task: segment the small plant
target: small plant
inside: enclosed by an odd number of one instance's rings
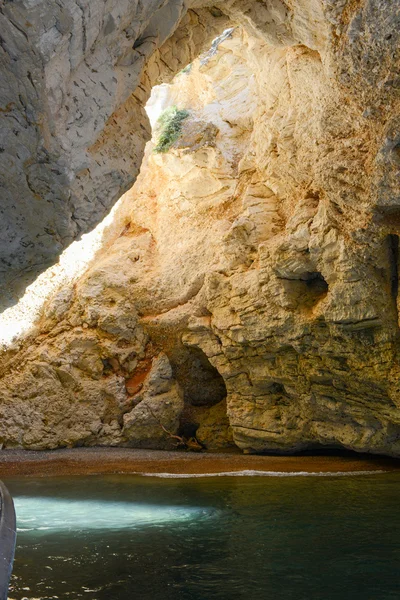
[[[164,153],[168,151],[172,145],[178,138],[181,132],[182,126],[182,121],[189,116],[189,112],[184,109],[178,109],[177,106],[171,106],[164,110],[157,121],[157,127],[160,131],[157,144],[154,149],[154,152],[159,153]]]

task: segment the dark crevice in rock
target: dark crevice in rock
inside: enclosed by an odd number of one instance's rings
[[[396,164],[400,164],[400,143],[398,143],[393,147],[392,152],[392,156],[393,160]]]
[[[325,296],[328,291],[328,284],[320,272],[316,272],[308,274],[310,275],[306,280],[306,285],[309,291],[313,293],[316,297],[321,296]]]
[[[271,384],[270,391],[273,394],[283,394],[285,393],[285,389],[283,385],[280,383],[275,382]]]
[[[194,406],[212,406],[226,398],[227,392],[224,380],[216,368],[212,365],[203,351],[199,348],[182,346],[180,349],[178,360],[172,361],[175,376],[183,390],[185,403]]]
[[[183,416],[182,414],[180,426],[177,434],[187,439],[196,437],[196,433],[199,427],[199,423],[193,422],[190,413],[189,414],[184,411]]]
[[[218,8],[214,6],[209,8],[209,12],[213,15],[212,16],[217,18],[225,15],[224,14],[224,13]]]
[[[325,298],[329,290],[328,283],[320,272],[305,272],[300,277],[291,279],[289,278],[279,278],[283,283],[285,290],[287,296],[297,305],[298,309],[311,309],[319,302]]]
[[[400,206],[378,206],[374,212],[374,220],[378,225],[382,227],[387,227],[391,231],[400,231]]]
[[[205,420],[210,420],[210,409],[226,399],[227,392],[224,380],[216,368],[212,365],[203,351],[196,347],[187,347],[182,345],[170,358],[175,377],[183,390],[184,398],[184,409],[181,415],[178,434],[187,439],[194,438],[200,425]],[[226,419],[226,407],[224,413]]]
[[[399,288],[398,263],[399,243],[399,236],[394,234],[388,235],[389,249],[390,271],[390,275],[391,295],[397,305],[398,290]]]

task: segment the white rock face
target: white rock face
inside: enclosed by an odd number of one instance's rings
[[[0,388],[3,444],[34,448],[81,444],[110,444],[161,447],[172,443],[171,435],[198,432],[203,444],[225,446],[231,438],[243,450],[286,452],[323,445],[399,455],[400,423],[398,288],[399,183],[397,70],[399,65],[398,12],[393,3],[368,1],[360,5],[348,2],[292,2],[290,10],[283,2],[226,2],[221,9],[242,26],[174,81],[170,101],[191,112],[182,122],[181,134],[167,153],[154,154],[149,147],[137,182],[124,198],[113,224],[104,235],[104,250],[72,289],[60,291],[44,308],[36,339],[27,338],[3,357]],[[186,57],[187,39],[177,29],[174,45],[165,45],[161,58],[175,71],[174,57],[178,47]],[[160,53],[147,61],[145,81],[162,81]],[[182,23],[191,32],[198,12],[189,12]],[[159,377],[159,369],[168,371],[164,391],[159,389]],[[129,130],[116,147],[116,165]],[[218,20],[219,9],[207,13]],[[195,10],[202,10],[206,2],[198,2]]]

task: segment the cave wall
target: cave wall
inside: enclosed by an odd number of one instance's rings
[[[183,420],[196,425],[206,444],[222,432],[218,444],[234,442],[244,450],[289,452],[322,445],[396,455],[400,454],[398,282],[399,188],[398,126],[399,8],[393,3],[372,0],[363,2],[254,2],[242,0],[205,10],[206,1],[194,3],[169,43],[146,59],[139,89],[123,100],[94,143],[94,153],[105,152],[104,164],[121,168],[121,146],[109,142],[122,136],[137,107],[142,107],[152,83],[167,79],[205,47],[202,18],[216,24],[212,36],[227,24],[221,10],[242,28],[222,44],[217,55],[194,67],[189,86],[181,76],[174,84],[174,98],[193,111],[175,145],[165,156],[148,154],[135,188],[128,193],[101,255],[73,288],[63,288],[47,304],[32,336],[16,343],[1,363],[0,410],[4,445],[34,448],[95,444],[170,447],[173,442],[161,427],[178,434]],[[201,411],[189,400],[197,381],[184,367],[189,350],[202,353],[224,380],[227,397]],[[188,42],[197,24],[199,32],[187,53]],[[125,137],[137,149],[135,134]],[[191,382],[185,391],[185,375]]]
[[[1,175],[0,309],[12,305],[39,273],[55,262],[64,248],[99,223],[119,197],[135,181],[149,134],[149,125],[142,108],[152,85],[171,76],[193,59],[226,24],[225,15],[274,47],[303,45],[320,53],[338,84],[346,86],[349,94],[361,101],[372,116],[393,108],[397,77],[396,62],[398,53],[397,32],[398,9],[395,4],[375,0],[362,3],[295,0],[296,2],[236,0],[220,3],[207,0],[152,0],[147,2],[124,0],[89,0],[50,2],[46,0],[3,0],[0,7],[1,42],[0,47],[0,68],[2,84],[0,91],[0,171]],[[386,175],[384,183],[377,181],[386,203],[391,203],[392,191]],[[395,121],[389,129],[387,153],[398,144]]]
[[[168,78],[190,61],[219,31],[226,19],[218,11],[214,17],[207,9],[187,13],[187,4],[182,0],[151,0],[146,2],[126,0],[88,0],[51,2],[47,0],[5,0],[0,7],[0,68],[2,84],[0,90],[0,174],[1,180],[0,309],[12,305],[39,273],[55,262],[64,248],[101,221],[124,191],[131,186],[139,171],[145,144],[150,136],[149,122],[143,108],[152,86],[158,78]],[[145,72],[149,57],[162,46],[163,62],[157,53]],[[163,44],[168,39],[173,51]],[[171,38],[179,24],[180,30]]]

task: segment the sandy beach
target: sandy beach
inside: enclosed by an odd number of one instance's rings
[[[34,477],[65,475],[81,475],[120,473],[193,475],[216,474],[248,471],[284,473],[340,473],[382,471],[400,471],[400,461],[385,457],[366,455],[311,455],[289,456],[244,455],[240,453],[197,453],[116,448],[76,448],[44,451],[4,450],[0,452],[0,478],[15,476],[27,476]]]

